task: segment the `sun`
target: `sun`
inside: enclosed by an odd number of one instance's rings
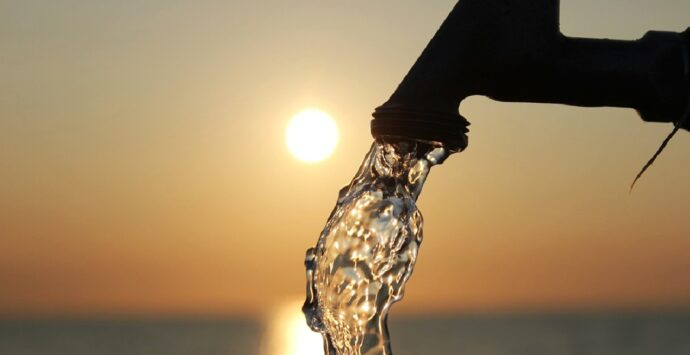
[[[316,109],[307,109],[295,115],[287,126],[285,133],[286,143],[289,150],[297,159],[309,163],[314,163],[322,161],[330,156],[335,149],[339,138],[338,129],[334,121],[328,114]]]

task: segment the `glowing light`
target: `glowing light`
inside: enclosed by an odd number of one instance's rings
[[[315,163],[323,160],[330,156],[334,151],[338,141],[338,130],[336,125],[332,118],[327,114],[321,111],[314,109],[309,109],[296,114],[287,126],[285,134],[286,141],[289,151],[297,158],[308,163]]]
[[[324,355],[321,335],[310,330],[306,323],[305,318],[301,311],[301,302],[297,301],[285,305],[276,312],[274,312],[264,339],[262,355]]]

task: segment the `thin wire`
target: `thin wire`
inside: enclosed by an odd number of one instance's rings
[[[670,141],[682,126],[688,121],[688,117],[690,117],[690,97],[689,97],[687,106],[684,114],[678,122],[676,122],[674,127],[670,134],[666,137],[660,146],[651,158],[647,162],[636,176],[629,189],[629,193],[631,193],[636,183],[641,177],[655,161],[665,148]]]

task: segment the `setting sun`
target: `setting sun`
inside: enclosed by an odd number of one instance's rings
[[[298,159],[308,163],[315,163],[323,160],[330,156],[334,151],[338,141],[338,130],[336,125],[332,118],[327,114],[321,111],[314,109],[309,109],[301,112],[294,116],[288,125],[285,133],[287,146],[290,152]]]

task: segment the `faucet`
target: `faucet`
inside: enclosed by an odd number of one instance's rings
[[[559,0],[460,0],[387,102],[375,109],[371,123],[371,133],[375,138],[388,136],[441,142],[452,151],[462,151],[467,145],[468,122],[458,111],[463,98],[475,95],[483,95],[499,101],[512,102],[554,103],[588,107],[612,106],[636,109],[643,121],[672,122],[686,130],[690,130],[690,120],[681,120],[690,110],[690,27],[681,33],[649,31],[640,39],[632,41],[565,37],[559,30]]]

